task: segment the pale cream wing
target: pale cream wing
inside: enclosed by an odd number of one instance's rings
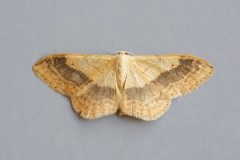
[[[198,57],[190,55],[184,54],[170,54],[168,55],[144,56],[138,56],[134,57],[135,66],[140,70],[141,70],[143,74],[150,78],[152,83],[159,85],[161,89],[160,91],[163,99],[168,98],[174,98],[185,95],[185,94],[189,93],[198,87],[210,78],[214,71],[213,67],[206,61]]]
[[[129,69],[127,75],[125,87],[125,91],[123,95],[120,107],[122,111],[121,114],[132,116],[145,120],[154,120],[158,118],[165,113],[168,109],[171,103],[172,99],[190,92],[191,91],[196,88],[205,81],[206,81],[213,72],[213,68],[205,61],[201,59],[194,56],[188,55],[163,55],[161,56],[137,56],[133,57],[129,65]]]
[[[172,100],[170,98],[166,99],[163,99],[160,91],[163,87],[155,83],[151,83],[152,79],[147,75],[145,74],[141,68],[141,66],[136,66],[136,65],[133,58],[129,63],[127,75],[124,88],[124,92],[122,93],[122,97],[120,105],[120,115],[124,115],[133,116],[133,117],[148,121],[157,119],[167,111],[170,105]]]
[[[99,56],[93,55],[69,54],[54,54],[46,57],[38,61],[33,67],[35,74],[52,88],[57,91],[71,98],[73,109],[83,117],[85,118],[92,119],[115,113],[118,108],[118,100],[116,84],[116,66],[115,60],[113,56],[103,55]]]

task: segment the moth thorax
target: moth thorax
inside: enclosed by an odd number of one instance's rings
[[[129,58],[131,57],[125,54],[119,54],[118,57],[117,73],[117,80],[118,86],[120,90],[122,89],[125,83],[126,78],[128,70],[127,69],[129,66]]]

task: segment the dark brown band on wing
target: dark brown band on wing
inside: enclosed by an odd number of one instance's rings
[[[154,86],[155,85],[151,86],[151,83],[155,84],[156,85],[162,85],[163,87],[167,87],[169,84],[180,80],[184,78],[185,78],[186,75],[191,72],[191,69],[190,69],[193,65],[193,60],[189,59],[184,59],[186,60],[179,60],[179,66],[171,70],[165,72],[161,74],[154,80],[150,83],[145,85],[145,86],[140,88],[134,87],[126,89],[125,92],[127,99],[135,99],[142,102],[147,100],[154,96],[155,95],[160,93],[154,93]]]
[[[157,94],[159,93],[154,93],[154,89],[153,91],[150,84],[147,84],[143,87],[135,87],[129,88],[125,90],[125,93],[127,97],[127,99],[135,99],[139,101],[143,102],[147,100],[151,100],[149,99],[151,98]]]
[[[91,103],[94,102],[101,101],[105,99],[108,99],[115,100],[116,93],[116,89],[108,87],[100,87],[96,84],[91,84],[93,85],[89,84],[91,85],[88,90],[85,91],[87,92],[81,93],[83,94],[79,97],[85,102]]]
[[[54,67],[59,73],[63,78],[76,84],[76,85],[80,85],[87,82],[91,82],[91,81],[85,74],[78,70],[72,68],[66,64],[67,60],[65,57],[60,57],[62,58],[53,58],[53,65]]]
[[[178,81],[184,78],[187,74],[191,72],[191,70],[190,68],[192,67],[193,61],[192,59],[187,59],[183,60],[179,60],[179,66],[178,66],[175,68],[171,70],[165,72],[159,75],[156,79],[151,82],[156,83],[158,83],[163,86],[166,87],[171,83]]]
[[[94,84],[90,89],[89,87],[88,93],[94,100],[99,101],[100,101],[107,98],[109,99],[113,99],[115,97],[116,93],[116,89],[109,87],[99,87],[98,85]]]

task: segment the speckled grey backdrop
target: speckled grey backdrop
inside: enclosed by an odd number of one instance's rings
[[[35,0],[0,0],[0,132],[0,160],[31,160],[54,159],[58,160],[99,159],[111,160],[126,159],[136,159],[140,160],[151,159],[185,160],[190,159],[218,160],[225,159],[237,160],[240,156],[240,100],[239,96],[240,86],[239,62],[240,46],[240,1],[236,0],[152,0],[91,0],[87,1],[81,0]],[[157,53],[185,52],[194,54],[208,60],[215,66],[216,72],[213,78],[205,85],[190,95],[174,100],[169,112],[159,120],[152,122],[145,122],[129,118],[122,118],[115,115],[91,121],[81,119],[73,111],[67,98],[51,90],[33,75],[31,67],[36,60],[50,53],[57,52],[108,53],[117,50],[127,50],[136,53],[144,53],[148,54]]]

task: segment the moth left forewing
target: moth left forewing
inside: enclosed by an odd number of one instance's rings
[[[102,56],[78,54],[77,55],[73,54],[52,54],[54,55],[47,56],[38,61],[33,67],[34,72],[40,79],[46,83],[52,88],[57,91],[70,97],[73,93],[75,94],[81,89],[91,82],[95,80],[100,81],[102,81],[98,79],[105,76],[101,74],[108,72],[105,69],[112,64],[112,60],[110,56]]]

